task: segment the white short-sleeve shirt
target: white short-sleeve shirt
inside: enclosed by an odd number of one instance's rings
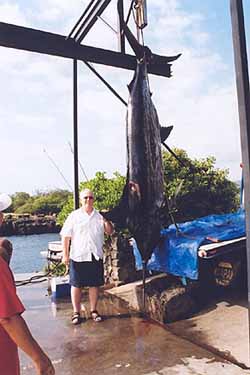
[[[69,214],[61,230],[60,235],[63,237],[71,237],[70,258],[77,262],[88,261],[92,261],[92,253],[97,260],[103,258],[104,229],[104,223],[102,215],[98,211],[94,209],[90,215],[85,212],[81,207]]]

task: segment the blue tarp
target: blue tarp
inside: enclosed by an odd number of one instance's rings
[[[175,226],[171,224],[168,228],[161,230],[162,240],[161,245],[155,248],[147,266],[148,270],[152,270],[169,273],[177,276],[190,278],[195,280],[198,279],[198,249],[203,244],[212,243],[207,237],[217,238],[220,241],[229,240],[245,236],[245,212],[241,209],[235,213],[219,215],[211,215],[177,225],[181,233],[178,233]],[[142,262],[140,254],[135,242],[134,241],[133,247],[136,263],[136,269],[142,269]]]

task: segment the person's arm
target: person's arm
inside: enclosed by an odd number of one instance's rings
[[[69,265],[69,250],[71,237],[65,236],[63,236],[62,239],[62,246],[63,252],[62,263],[66,264],[64,265]]]
[[[104,220],[104,231],[107,235],[111,235],[114,232],[114,228],[112,223],[105,219]]]
[[[63,256],[61,262],[67,266],[69,265],[69,259],[70,245],[70,241],[73,233],[74,219],[74,212],[72,212],[67,218],[64,223],[62,229],[60,233],[62,241],[62,246]]]
[[[22,349],[33,361],[35,365],[37,370],[37,374],[42,375],[54,375],[55,371],[53,366],[49,358],[44,352],[37,342],[33,337],[25,321],[20,314],[18,314],[8,318],[1,318],[0,323],[5,330],[18,347]]]
[[[0,238],[0,255],[9,265],[12,254],[13,249],[12,246],[11,242],[5,238]]]

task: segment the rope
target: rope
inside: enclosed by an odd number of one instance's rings
[[[38,275],[35,275],[29,278],[28,279],[15,281],[15,283],[16,287],[23,286],[23,285],[39,283],[46,281],[47,281],[47,278],[54,275],[55,273],[55,272],[61,263],[60,261],[53,269],[54,270],[49,270],[47,273]],[[63,276],[66,276],[68,273],[68,266],[66,266],[66,270]]]
[[[131,15],[131,13],[133,9],[133,7],[135,0],[132,0],[128,11],[127,17],[125,23],[128,24],[129,19]]]

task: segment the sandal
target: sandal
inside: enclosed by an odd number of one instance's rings
[[[91,317],[94,322],[101,322],[103,320],[101,316],[101,314],[100,316],[97,310],[93,310],[92,312],[91,310]]]
[[[81,319],[80,313],[76,312],[75,311],[72,315],[72,316],[71,320],[73,325],[77,325],[81,323],[82,320]]]

